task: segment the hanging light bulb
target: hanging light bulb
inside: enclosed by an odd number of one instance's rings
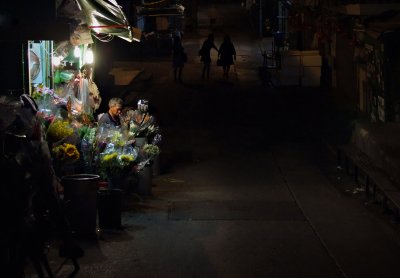
[[[94,60],[94,57],[92,49],[88,47],[88,49],[86,50],[84,59],[85,63],[90,64],[92,64]]]
[[[75,46],[74,49],[74,56],[77,58],[81,57],[79,56],[81,55],[79,46]]]
[[[52,62],[54,66],[59,66],[61,63],[62,57],[60,56],[55,56],[54,55],[53,60]]]

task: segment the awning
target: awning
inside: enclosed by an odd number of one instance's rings
[[[73,19],[80,24],[86,24],[95,34],[105,34],[117,36],[130,42],[133,40],[131,27],[124,13],[121,8],[115,0],[56,0],[59,2],[57,12],[57,16]]]
[[[76,0],[85,16],[88,27],[96,33],[99,34],[107,34],[117,36],[130,42],[133,41],[132,31],[128,21],[125,16],[121,8],[115,0]]]

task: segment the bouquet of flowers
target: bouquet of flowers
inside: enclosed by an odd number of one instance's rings
[[[140,162],[138,163],[137,167],[137,171],[139,171],[141,170],[155,158],[160,152],[160,150],[158,146],[154,144],[145,144],[141,150],[142,158]]]
[[[97,127],[83,126],[78,129],[78,134],[81,141],[80,148],[81,146],[81,151],[83,160],[86,166],[90,168],[92,167],[95,160],[96,152],[97,140],[96,142]]]
[[[142,99],[138,103],[138,109],[127,108],[121,113],[120,117],[123,128],[132,137],[144,137],[149,138],[160,132],[159,131],[159,127],[156,123],[155,118],[148,113],[147,108],[147,101],[144,105]]]
[[[52,147],[51,152],[53,159],[53,164],[55,171],[58,176],[61,176],[75,172],[75,164],[80,158],[80,154],[76,145],[68,143],[63,143]]]
[[[47,130],[47,140],[50,144],[61,141],[67,137],[71,136],[74,134],[74,130],[71,126],[68,120],[60,119],[62,118],[55,118],[49,126]]]
[[[66,143],[61,144],[63,145],[59,145],[52,148],[52,153],[54,158],[59,161],[70,162],[74,162],[80,159],[80,154],[76,146],[72,144]]]
[[[147,158],[150,159],[154,158],[154,157],[160,153],[159,147],[157,145],[151,144],[145,144],[143,148],[143,152],[145,153]]]
[[[135,110],[133,114],[133,116],[129,124],[129,131],[133,133],[135,137],[149,137],[159,132],[159,128],[155,121],[154,117],[146,113],[142,114],[139,110]]]
[[[81,140],[78,135],[77,128],[77,123],[73,122],[70,122],[70,120],[59,117],[55,117],[51,122],[48,127],[46,133],[46,139],[53,158],[53,165],[55,169],[58,176],[75,173],[75,171],[81,167],[81,161],[82,156],[80,152]]]
[[[66,100],[58,96],[58,95],[54,90],[44,86],[43,84],[40,84],[33,88],[32,97],[38,105],[39,111],[45,114],[49,115],[54,113],[54,110],[53,110],[56,105],[66,105]]]
[[[111,143],[107,145],[107,146],[104,152],[100,154],[99,165],[100,173],[104,178],[121,177],[125,176],[133,167],[137,158],[137,151],[131,146],[118,147]]]

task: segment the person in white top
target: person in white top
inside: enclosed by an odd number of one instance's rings
[[[80,86],[81,92],[81,100],[83,103],[83,109],[87,114],[91,114],[95,112],[99,107],[101,103],[101,98],[100,93],[96,84],[92,79],[92,65],[86,64],[81,67],[81,82]]]

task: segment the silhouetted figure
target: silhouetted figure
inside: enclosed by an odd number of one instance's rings
[[[173,51],[173,59],[174,79],[176,81],[181,81],[182,71],[183,71],[184,63],[186,62],[187,58],[186,54],[182,45],[181,40],[179,36],[175,36],[174,38]]]
[[[202,79],[206,78],[209,79],[211,60],[210,52],[213,47],[217,52],[218,50],[214,43],[214,36],[213,34],[209,34],[208,38],[204,41],[202,47],[199,52],[199,56],[201,57],[201,61],[203,62]]]
[[[234,46],[231,40],[229,35],[226,35],[223,42],[220,47],[219,50],[218,55],[221,62],[221,64],[223,68],[223,75],[225,78],[229,78],[229,76],[230,66],[234,64],[234,61],[236,61],[236,51]]]
[[[18,100],[8,96],[0,98],[0,142],[2,146],[0,153],[0,166],[2,170],[2,181],[0,189],[0,215],[2,223],[0,234],[2,245],[0,249],[1,274],[6,273],[6,277],[25,277],[24,270],[27,259],[30,259],[38,277],[45,277],[45,270],[48,277],[55,277],[49,265],[46,254],[46,243],[51,239],[62,239],[62,244],[59,250],[62,256],[73,260],[75,268],[74,274],[80,269],[76,258],[83,256],[83,250],[74,244],[71,230],[64,211],[64,207],[58,195],[60,185],[53,169],[48,143],[43,138],[44,130],[40,120],[37,116],[38,106],[30,96],[23,94]]]

